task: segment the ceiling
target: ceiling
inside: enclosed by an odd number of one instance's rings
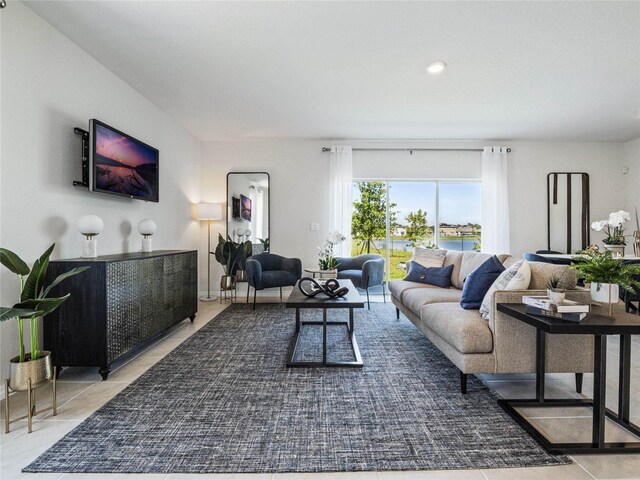
[[[640,2],[337,2],[47,1],[27,1],[30,8],[202,140],[257,138],[380,139],[506,139],[597,141],[626,141],[640,137]],[[449,66],[437,77],[425,73],[427,63],[443,59]]]

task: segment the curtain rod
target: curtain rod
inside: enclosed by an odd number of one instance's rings
[[[476,151],[481,152],[485,149],[479,148],[401,148],[397,147],[395,148],[391,147],[381,148],[358,148],[356,147],[351,150],[358,151],[409,151],[411,155],[413,151]],[[331,152],[331,147],[322,147],[322,152]],[[511,152],[511,148],[507,148],[507,152]]]

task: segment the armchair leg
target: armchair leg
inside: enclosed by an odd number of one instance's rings
[[[460,371],[460,388],[461,394],[466,394],[467,392],[467,374]]]
[[[583,375],[583,373],[575,373],[576,392],[578,393],[582,393]]]
[[[399,308],[396,307],[396,319],[399,320],[400,318],[400,312]]]
[[[369,295],[369,291],[367,287],[366,291],[367,299],[368,310],[370,310],[370,304]]]
[[[247,281],[247,296],[246,301],[247,305],[249,303],[249,299],[250,287],[249,283]]]
[[[256,298],[257,290],[254,286],[254,290],[253,305],[253,310],[255,310],[256,302]]]
[[[278,287],[280,288],[280,299],[282,302],[283,295],[282,290],[282,286]]]
[[[384,281],[382,285],[383,302],[384,303],[386,303],[386,301],[385,286]]]

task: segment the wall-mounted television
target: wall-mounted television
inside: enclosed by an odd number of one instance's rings
[[[241,194],[240,196],[241,212],[241,218],[244,220],[251,221],[251,199],[245,195]]]
[[[89,187],[92,191],[128,197],[153,202],[159,202],[159,150],[98,120],[92,118],[89,123]]]

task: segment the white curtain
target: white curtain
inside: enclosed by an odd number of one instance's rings
[[[494,254],[510,253],[508,192],[507,167],[507,147],[484,147],[482,154],[482,193],[483,197],[482,214],[481,246],[483,252]]]
[[[329,206],[330,210],[328,232],[338,231],[346,236],[346,240],[334,248],[334,256],[351,256],[351,233],[352,211],[352,148],[349,146],[331,146],[329,173],[330,171],[329,199]]]

